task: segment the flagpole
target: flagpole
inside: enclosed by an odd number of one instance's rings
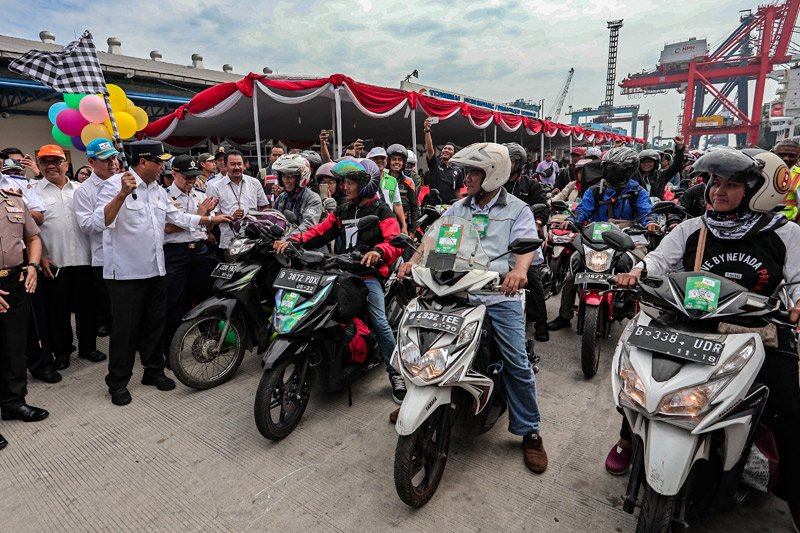
[[[121,169],[124,171],[128,169],[128,165],[120,137],[119,136],[118,129],[110,102],[108,94],[103,95],[110,121],[112,126],[113,140],[119,152],[118,158],[121,164]]]

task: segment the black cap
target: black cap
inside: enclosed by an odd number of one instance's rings
[[[140,158],[157,158],[165,162],[173,157],[170,154],[165,152],[162,142],[150,140],[143,140],[141,141],[136,141],[129,144],[129,147],[133,164],[137,164]]]
[[[188,177],[194,177],[200,175],[201,173],[199,166],[195,158],[189,155],[183,154],[175,157],[172,161],[172,169]]]
[[[215,160],[225,156],[226,151],[230,150],[231,149],[225,146],[226,145],[221,145],[216,151],[214,156]]]

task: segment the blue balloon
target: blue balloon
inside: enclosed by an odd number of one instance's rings
[[[65,102],[57,102],[50,107],[48,111],[48,117],[51,123],[55,125],[56,123],[56,116],[63,110],[69,108]]]

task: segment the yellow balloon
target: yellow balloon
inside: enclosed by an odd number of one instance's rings
[[[107,86],[109,93],[109,99],[111,107],[114,112],[121,111],[125,111],[127,104],[128,100],[125,93],[119,86],[112,84],[108,84]]]
[[[115,112],[114,115],[120,139],[127,139],[133,137],[137,130],[137,122],[131,114],[124,112]]]
[[[130,113],[136,121],[137,125],[137,131],[141,131],[143,129],[147,126],[149,122],[149,118],[146,112],[142,108],[138,107],[134,107],[130,112]]]
[[[111,136],[105,125],[101,124],[90,123],[85,126],[81,132],[81,140],[84,145],[88,145],[92,140],[99,138],[106,138],[110,140]]]
[[[136,106],[135,105],[129,98],[126,98],[126,109],[123,111],[133,114],[132,111]]]

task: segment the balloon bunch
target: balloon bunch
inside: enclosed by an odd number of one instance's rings
[[[63,94],[63,102],[58,102],[49,107],[48,116],[53,126],[51,132],[54,139],[60,145],[85,151],[88,144],[96,138],[113,138],[112,125],[103,95],[92,94]],[[115,119],[120,139],[128,139],[147,126],[149,119],[147,114],[142,108],[135,106],[120,87],[109,83],[108,88],[110,105]]]

